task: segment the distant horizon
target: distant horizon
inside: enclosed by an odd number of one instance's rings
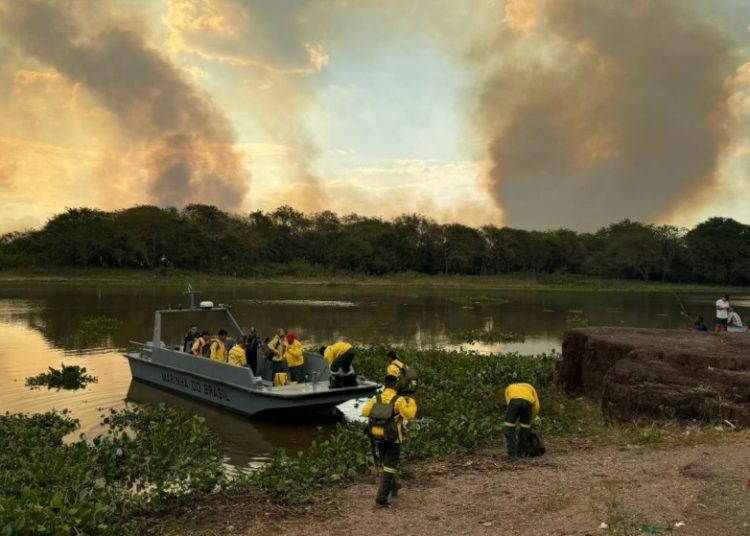
[[[121,2],[46,0],[0,1],[0,233],[38,227],[67,206],[91,206],[108,211],[138,204],[175,205],[206,201],[230,212],[272,211],[286,203],[306,213],[325,210],[386,218],[416,211],[443,223],[591,231],[623,218],[688,227],[713,216],[748,219],[750,208],[750,3],[745,0],[475,0],[459,3],[442,0],[416,0],[407,7],[394,0],[302,0],[279,2],[260,0],[132,0]]]

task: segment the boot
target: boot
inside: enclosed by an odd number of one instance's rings
[[[391,498],[397,498],[398,494],[398,493],[401,488],[402,487],[398,478],[394,475],[393,479],[395,480],[391,489]]]
[[[515,427],[507,426],[505,432],[507,451],[508,457],[513,459],[518,457],[518,440],[516,435],[516,431]]]
[[[528,449],[530,444],[531,430],[530,428],[522,427],[521,426],[519,435],[518,454],[521,456],[528,456]]]
[[[375,501],[377,506],[385,507],[389,505],[388,499],[389,493],[392,488],[392,483],[393,475],[385,472],[382,475],[380,484]]]

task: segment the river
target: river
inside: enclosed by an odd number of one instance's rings
[[[203,415],[225,444],[228,458],[235,464],[258,463],[280,446],[292,452],[306,448],[313,440],[330,432],[332,423],[284,423],[244,418],[188,400],[139,382],[132,382],[127,362],[120,352],[132,341],[150,340],[154,309],[188,303],[180,288],[173,285],[41,284],[43,283],[0,283],[0,410],[29,413],[68,408],[81,423],[81,432],[93,436],[101,432],[101,414],[110,408],[122,408],[131,403],[164,401]],[[571,291],[470,290],[377,286],[266,284],[202,288],[201,298],[231,304],[233,313],[244,329],[253,325],[263,337],[281,326],[294,332],[305,346],[323,344],[342,338],[356,344],[378,343],[416,346],[449,345],[449,333],[466,329],[488,328],[526,334],[525,343],[472,345],[477,351],[534,354],[560,349],[561,336],[569,326],[578,324],[674,328],[687,327],[678,299],[672,293]],[[24,378],[46,371],[48,366],[59,367],[61,363],[83,365],[100,380],[79,391],[30,390],[24,386]],[[714,294],[694,293],[679,296],[686,310],[693,315],[702,314],[712,329]],[[78,337],[83,321],[95,317],[117,318],[121,321],[115,329],[96,337]],[[750,319],[750,295],[733,297],[733,305],[744,319]],[[179,341],[187,325],[164,326],[165,342]],[[342,409],[350,416],[358,413],[355,402]],[[220,326],[200,326],[215,332]]]

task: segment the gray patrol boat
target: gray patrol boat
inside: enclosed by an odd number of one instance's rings
[[[248,367],[238,366],[197,356],[184,352],[181,345],[169,346],[162,341],[162,320],[167,316],[181,316],[193,324],[200,324],[200,316],[209,313],[223,315],[227,325],[239,336],[245,335],[226,305],[215,306],[209,301],[201,302],[197,308],[194,304],[194,292],[189,288],[191,308],[156,310],[154,318],[153,335],[151,341],[145,343],[131,342],[135,349],[127,351],[124,355],[128,360],[133,378],[195,398],[249,416],[281,411],[332,413],[338,405],[346,401],[371,395],[379,386],[374,382],[358,379],[357,385],[332,388],[330,384],[331,371],[323,357],[316,353],[305,352],[304,367],[307,382],[281,386],[274,386],[271,364],[259,347],[258,352],[258,365],[255,373]]]

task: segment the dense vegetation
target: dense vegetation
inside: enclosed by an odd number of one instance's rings
[[[402,455],[405,461],[471,450],[490,441],[500,440],[504,431],[501,410],[504,405],[503,390],[507,384],[518,381],[532,382],[538,388],[544,409],[542,427],[543,431],[558,433],[579,433],[583,419],[568,406],[568,402],[557,390],[554,384],[554,367],[559,355],[530,356],[506,355],[502,357],[434,349],[425,350],[403,349],[398,354],[420,373],[420,390],[415,396],[419,406],[418,419],[410,424]],[[250,484],[259,486],[273,496],[283,500],[299,500],[314,490],[363,473],[372,463],[371,449],[362,427],[356,424],[343,424],[332,437],[295,456],[279,453],[260,471],[250,476]],[[386,347],[373,347],[358,351],[356,366],[358,372],[370,378],[380,379],[384,376]]]
[[[485,226],[477,229],[458,224],[441,225],[420,215],[404,215],[390,221],[353,215],[340,217],[329,211],[307,216],[287,206],[270,213],[254,212],[248,215],[230,215],[212,206],[191,205],[181,210],[144,205],[114,212],[74,208],[51,219],[41,230],[11,233],[0,237],[0,268],[53,267],[114,267],[164,270],[171,267],[228,275],[300,275],[330,273],[386,274],[408,272],[436,274],[568,273],[647,280],[732,284],[750,284],[750,226],[726,218],[712,218],[689,230],[666,225],[657,226],[624,220],[592,233],[578,233],[564,229],[543,232]]]
[[[132,517],[135,513],[162,508],[185,496],[213,491],[224,480],[223,455],[219,443],[199,419],[162,406],[144,406],[133,410],[113,411],[103,418],[108,428],[107,434],[89,440],[84,434],[78,441],[64,442],[63,438],[78,428],[78,422],[65,411],[33,415],[9,414],[0,417],[0,535],[43,534],[65,535],[80,534],[118,534],[135,532]]]

